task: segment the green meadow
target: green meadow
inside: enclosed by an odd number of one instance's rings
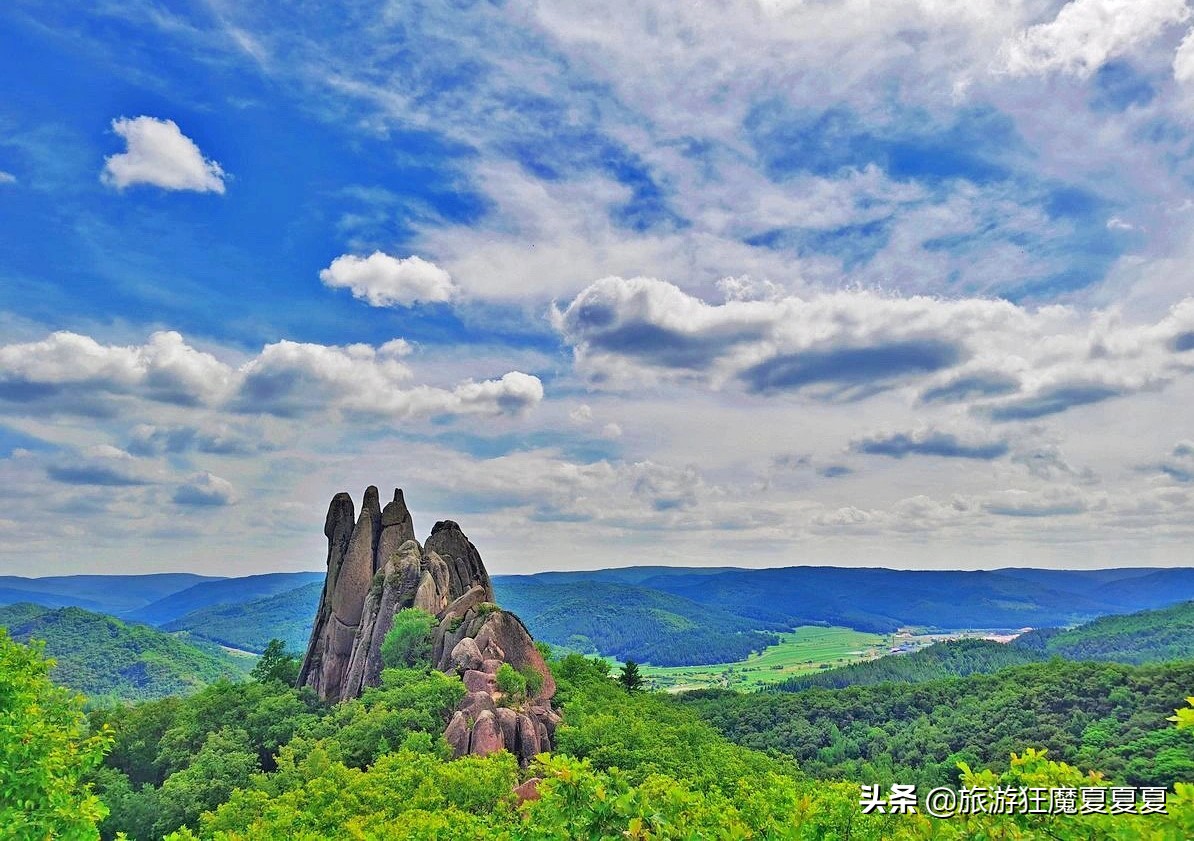
[[[657,667],[643,664],[641,671],[651,687],[671,691],[707,688],[753,689],[802,673],[845,665],[885,654],[890,638],[884,635],[862,632],[843,627],[801,626],[791,632],[782,634],[780,642],[740,661],[718,664],[694,666]]]

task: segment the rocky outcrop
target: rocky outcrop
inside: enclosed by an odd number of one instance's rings
[[[381,509],[377,487],[367,488],[358,517],[348,493],[334,496],[324,525],[328,543],[327,576],[308,649],[299,674],[299,685],[311,687],[322,699],[339,701],[357,697],[368,686],[378,685],[382,668],[381,647],[397,612],[414,606],[437,618],[432,637],[432,663],[437,669],[460,676],[468,692],[449,723],[444,735],[456,754],[488,754],[505,748],[526,765],[534,755],[551,749],[559,716],[551,708],[555,683],[528,630],[515,615],[498,609],[490,580],[477,549],[453,520],[437,521],[425,545],[420,547],[401,490]],[[505,663],[531,679],[528,692],[510,698],[498,688],[497,673]]]

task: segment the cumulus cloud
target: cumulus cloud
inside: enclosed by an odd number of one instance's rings
[[[910,432],[882,433],[855,441],[851,446],[855,451],[866,454],[903,458],[909,455],[920,455],[967,459],[992,460],[1006,455],[1011,447],[1004,439],[979,439],[969,440],[954,433],[927,427]]]
[[[1003,516],[1018,517],[1051,517],[1081,514],[1089,509],[1093,503],[1090,497],[1079,489],[1071,486],[1061,486],[1031,491],[1014,489],[996,493],[983,503],[984,509],[990,513]]]
[[[228,481],[209,472],[201,472],[193,475],[183,484],[178,487],[172,497],[175,504],[190,506],[226,506],[235,504],[238,500],[238,496],[233,485]]]
[[[330,346],[284,341],[266,346],[260,355],[241,369],[242,379],[233,404],[239,411],[293,417],[314,413],[331,408],[359,416],[404,418],[451,414],[519,414],[540,403],[544,391],[538,378],[515,370],[496,380],[462,383],[451,389],[409,384],[413,372],[397,358],[405,353],[405,347],[388,344],[376,349],[368,345]]]
[[[134,398],[184,407],[206,407],[289,418],[332,412],[372,418],[406,418],[461,414],[519,414],[537,405],[543,398],[542,383],[535,377],[515,370],[482,383],[468,380],[449,388],[412,383],[413,373],[401,359],[410,353],[410,345],[399,338],[377,347],[361,344],[338,346],[282,341],[267,345],[254,357],[237,368],[188,345],[178,332],[157,332],[142,346],[103,345],[88,336],[60,331],[40,341],[0,346],[0,412],[22,414],[115,415]],[[211,452],[245,446],[235,433],[151,428],[135,433],[133,445],[146,452],[189,447]]]
[[[736,387],[759,394],[800,393],[825,400],[859,399],[902,386],[917,387],[921,404],[958,403],[993,421],[1025,421],[1134,393],[1162,388],[1194,367],[1194,299],[1184,300],[1154,324],[1128,324],[1113,312],[1085,314],[1059,305],[1033,310],[998,300],[887,296],[864,291],[709,304],[669,283],[649,278],[610,278],[593,283],[564,308],[553,308],[552,322],[573,350],[577,368],[595,383],[620,387],[632,382],[686,381],[720,389]]]
[[[43,409],[72,414],[110,414],[116,410],[122,397],[138,395],[150,400],[181,405],[198,405],[215,401],[228,386],[232,371],[212,355],[190,347],[179,333],[168,331],[153,333],[143,346],[104,345],[87,336],[61,330],[39,341],[0,346],[0,407]]]
[[[1194,80],[1194,28],[1185,35],[1174,56],[1173,65],[1173,74],[1176,81],[1184,84]]]
[[[0,171],[0,185],[13,184],[17,182],[16,176],[6,171]]]
[[[144,463],[128,453],[110,445],[97,445],[66,457],[58,457],[46,465],[46,475],[54,481],[66,484],[111,487],[125,487],[151,484],[154,480]]]
[[[1022,75],[1058,71],[1088,77],[1108,60],[1157,37],[1169,26],[1185,21],[1191,16],[1185,0],[1074,0],[1062,7],[1054,20],[1030,27],[1005,44],[1003,52],[1004,68],[1013,74]]]
[[[398,259],[378,250],[366,257],[345,254],[338,257],[319,275],[322,282],[330,288],[348,288],[355,298],[364,300],[374,307],[409,306],[418,302],[442,302],[450,300],[456,294],[456,288],[448,272],[417,256]]]
[[[181,424],[139,424],[132,429],[129,438],[128,451],[136,455],[149,456],[195,452],[206,454],[228,456],[249,456],[273,449],[272,445],[263,440],[259,432],[222,423],[204,427]]]
[[[184,135],[175,121],[145,116],[113,119],[112,129],[126,141],[127,151],[106,157],[101,179],[104,183],[119,190],[138,184],[148,184],[168,190],[224,193],[226,175],[219,163],[204,157],[195,142]]]
[[[601,432],[602,437],[608,439],[615,439],[621,437],[623,433],[623,430],[621,425],[615,422],[610,422],[603,425]]]
[[[1183,483],[1194,483],[1194,442],[1185,440],[1175,445],[1166,459],[1157,464],[1149,466],[1145,469],[1157,471],[1175,482]]]

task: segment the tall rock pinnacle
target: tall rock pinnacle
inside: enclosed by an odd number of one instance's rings
[[[515,615],[497,609],[490,579],[478,551],[454,520],[437,521],[425,546],[420,546],[401,490],[381,509],[377,487],[371,485],[365,492],[359,516],[354,517],[354,505],[347,492],[334,495],[323,529],[328,541],[327,577],[298,683],[312,688],[324,700],[342,701],[357,697],[368,686],[378,685],[382,668],[381,646],[397,612],[414,607],[431,614],[438,621],[433,633],[433,665],[442,671],[459,674],[469,692],[444,733],[457,755],[509,750],[525,764],[538,752],[550,750],[559,716],[550,708],[555,682],[527,629]],[[526,698],[504,698],[496,683],[496,671],[507,663],[525,674],[538,673],[537,688]]]

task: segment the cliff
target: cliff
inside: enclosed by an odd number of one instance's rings
[[[559,717],[550,707],[556,684],[522,621],[494,605],[494,593],[479,552],[454,520],[436,522],[425,544],[420,546],[401,490],[381,509],[377,487],[371,486],[365,492],[359,517],[347,492],[334,495],[323,528],[328,541],[327,574],[309,645],[301,667],[298,684],[310,687],[326,700],[341,701],[359,696],[365,687],[377,685],[382,668],[381,646],[397,612],[412,607],[426,611],[437,619],[432,636],[432,663],[438,670],[459,675],[468,692],[444,733],[457,755],[485,754],[506,748],[525,764],[537,753],[551,750]],[[524,674],[538,674],[524,697],[508,697],[497,687],[497,671],[507,663]]]

